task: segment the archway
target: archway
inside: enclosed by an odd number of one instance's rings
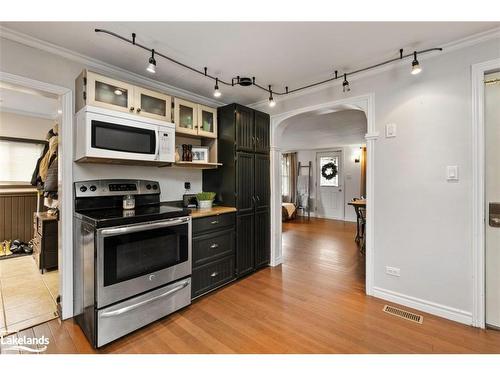
[[[271,266],[277,266],[283,262],[282,253],[282,239],[281,234],[282,230],[281,211],[281,162],[282,151],[279,147],[278,139],[284,130],[284,121],[298,115],[316,111],[336,111],[348,109],[362,110],[365,114],[367,121],[367,133],[365,137],[367,150],[366,187],[367,208],[366,243],[366,291],[367,295],[372,295],[374,268],[374,243],[373,236],[374,210],[375,206],[374,201],[374,147],[378,134],[375,129],[374,94],[366,95],[339,100],[301,108],[271,116],[271,150],[270,154],[271,166]]]

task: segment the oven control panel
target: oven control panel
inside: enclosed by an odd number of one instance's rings
[[[96,197],[124,195],[160,194],[160,187],[158,181],[140,180],[133,180],[114,179],[110,180],[95,180],[75,182],[74,185],[75,197]]]

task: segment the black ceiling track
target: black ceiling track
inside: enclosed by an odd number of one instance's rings
[[[443,50],[442,48],[436,47],[416,51],[406,54],[403,53],[403,49],[400,49],[397,57],[363,68],[349,72],[340,73],[335,69],[333,76],[327,79],[289,90],[287,85],[284,91],[275,91],[268,88],[257,83],[255,77],[250,78],[237,76],[231,79],[231,83],[208,73],[207,66],[202,70],[195,68],[172,58],[154,49],[155,56],[160,56],[165,59],[184,68],[224,85],[229,86],[241,85],[242,86],[254,86],[268,93],[272,92],[272,95],[277,95],[279,96],[286,95],[337,80],[392,63],[401,60],[414,57],[415,53],[420,55]],[[141,44],[136,41],[136,34],[132,33],[132,39],[129,39],[113,32],[103,29],[95,29],[95,33],[104,33],[119,39],[151,53],[153,49]]]

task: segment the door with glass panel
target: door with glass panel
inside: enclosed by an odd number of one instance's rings
[[[198,135],[198,111],[197,104],[184,100],[175,97],[174,102],[174,122],[176,126],[176,132],[191,135]]]
[[[485,214],[486,220],[486,255],[485,259],[486,263],[486,324],[490,327],[500,329],[500,104],[500,72],[485,75],[484,97],[485,103],[484,119],[485,123],[485,192],[486,210]]]
[[[342,187],[342,151],[329,151],[327,152],[319,152],[316,157],[317,173],[316,190],[317,194],[316,213],[317,217],[344,220],[344,195]]]
[[[171,122],[171,97],[167,95],[146,89],[139,87],[134,87],[134,96],[135,112],[140,115],[160,120]]]
[[[198,120],[199,124],[198,129],[198,135],[211,138],[217,138],[217,109],[213,108],[202,105],[198,105]]]
[[[88,104],[125,112],[132,112],[136,109],[133,104],[134,98],[133,94],[134,86],[127,83],[99,75],[92,72],[88,72],[87,79],[87,86]]]

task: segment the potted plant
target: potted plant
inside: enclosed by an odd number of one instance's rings
[[[198,207],[201,209],[208,209],[212,208],[212,204],[215,197],[216,193],[212,192],[201,192],[196,195],[198,203]]]

